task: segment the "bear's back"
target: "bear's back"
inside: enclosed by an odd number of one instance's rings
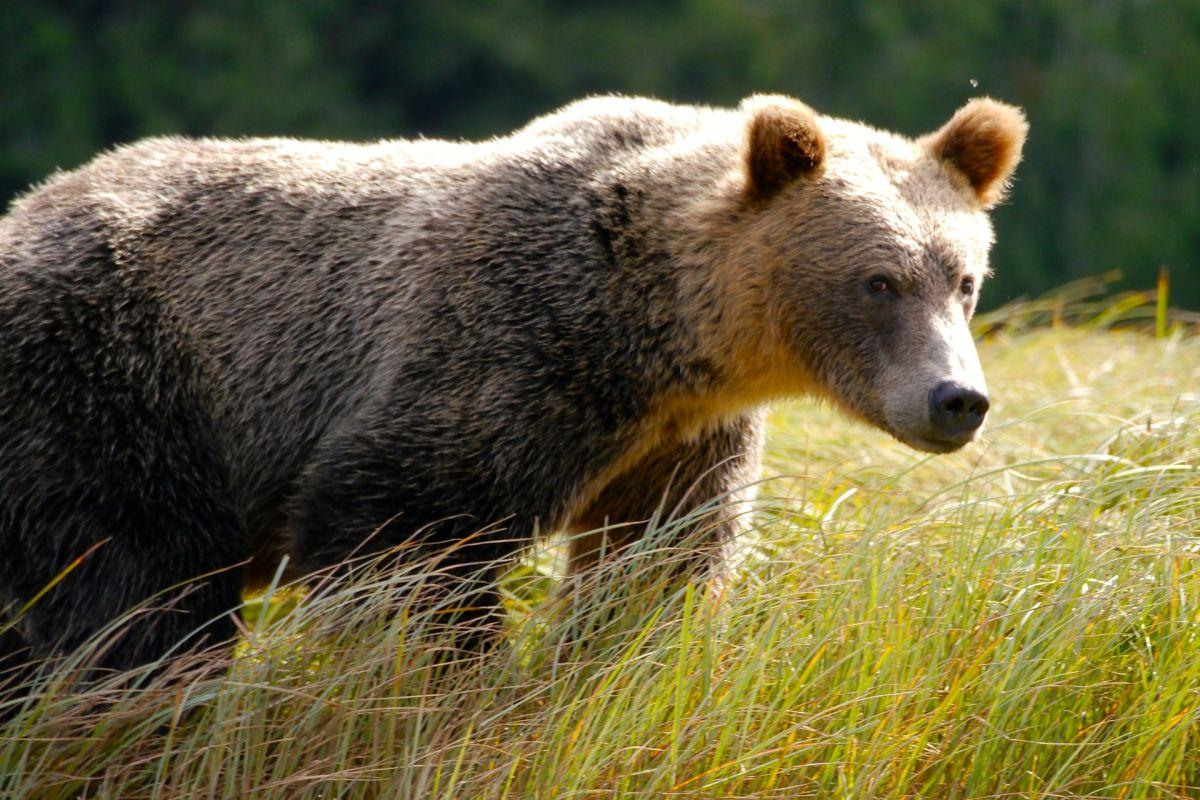
[[[552,346],[561,348],[571,317],[588,317],[587,303],[605,302],[590,282],[605,258],[594,233],[598,176],[634,164],[636,152],[667,147],[700,131],[704,121],[723,112],[624,98],[592,98],[535,121],[510,136],[473,144],[428,140],[352,143],[271,139],[153,138],[117,149],[72,172],[58,175],[17,202],[0,227],[4,253],[19,252],[0,281],[12,285],[20,271],[75,270],[75,280],[120,293],[133,286],[139,296],[102,298],[114,308],[154,296],[170,329],[203,377],[202,393],[215,422],[236,492],[252,506],[240,510],[251,521],[276,505],[316,442],[367,399],[400,363],[419,394],[422,379],[473,386],[479,374],[456,375],[483,361],[496,362],[503,346],[519,347],[543,324],[555,330]],[[113,282],[101,278],[108,270],[121,277]]]

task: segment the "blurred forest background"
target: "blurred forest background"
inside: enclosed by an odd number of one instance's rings
[[[1160,265],[1171,268],[1173,305],[1200,308],[1200,7],[1198,0],[1059,0],[1047,4],[1013,0],[913,3],[895,0],[819,3],[808,0],[526,0],[403,2],[356,0],[188,0],[160,3],[108,0],[0,0],[0,203],[57,168],[72,168],[109,145],[166,132],[220,135],[280,134],[329,138],[480,137],[503,133],[571,99],[598,92],[638,93],[679,101],[731,105],[750,92],[777,91],[801,97],[819,110],[916,135],[938,126],[967,98],[982,93],[1023,105],[1033,129],[1011,203],[995,212],[1000,238],[994,256],[997,277],[984,296],[989,306],[1082,276],[1119,268],[1126,286],[1149,288]]]

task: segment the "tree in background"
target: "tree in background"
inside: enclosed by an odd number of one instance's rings
[[[1033,128],[1014,199],[995,214],[1002,235],[994,257],[997,275],[986,297],[992,304],[1018,294],[1038,293],[1071,278],[1118,268],[1130,285],[1149,286],[1160,264],[1172,267],[1174,303],[1200,308],[1200,4],[1190,0],[1027,3],[1010,0],[918,4],[881,0],[829,4],[775,0],[573,0],[497,0],[493,2],[382,3],[365,0],[187,0],[166,4],[95,0],[6,0],[0,13],[0,193],[7,199],[56,168],[72,168],[100,149],[149,134],[286,135],[343,138],[398,136],[480,137],[506,132],[538,114],[587,93],[617,91],[683,101],[730,105],[756,90],[795,94],[822,111],[916,134],[937,126],[968,96],[989,94],[1026,106]]]

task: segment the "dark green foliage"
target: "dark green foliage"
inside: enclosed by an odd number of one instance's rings
[[[480,137],[509,130],[533,116],[586,93],[614,91],[729,105],[752,91],[781,91],[799,96],[819,110],[911,133],[933,129],[970,95],[989,94],[1027,107],[1033,131],[1011,203],[998,211],[997,277],[984,299],[991,304],[1094,272],[1120,268],[1131,286],[1150,287],[1160,264],[1172,268],[1172,304],[1200,308],[1200,5],[1191,0],[1031,3],[1015,2],[936,3],[697,0],[658,2],[523,0],[382,3],[365,0],[226,0],[137,3],[114,0],[5,0],[0,18],[0,198],[8,198],[54,169],[76,166],[100,148],[153,133],[280,134],[341,138],[412,136]]]

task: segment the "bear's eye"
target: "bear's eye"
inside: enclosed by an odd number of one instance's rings
[[[891,285],[887,279],[881,276],[874,276],[868,280],[868,287],[871,293],[877,295],[885,295],[892,291]]]
[[[975,285],[974,279],[970,277],[964,277],[960,284],[960,291],[963,295],[968,296],[972,295],[974,293]]]

